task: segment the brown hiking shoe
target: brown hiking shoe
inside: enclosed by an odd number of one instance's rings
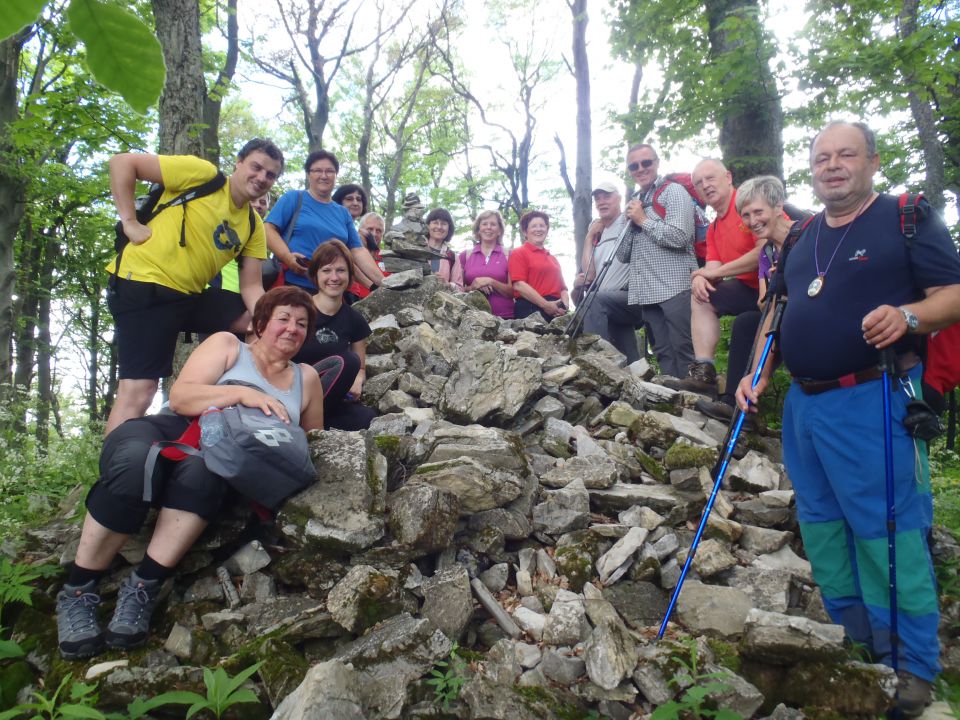
[[[668,378],[663,381],[663,385],[673,390],[682,390],[699,393],[714,399],[717,397],[717,375],[715,367],[712,363],[696,361],[690,364],[687,375],[684,379],[677,380]]]
[[[728,423],[732,420],[735,410],[733,406],[721,400],[712,401],[704,398],[697,400],[694,406],[696,410],[706,416],[724,423]],[[746,412],[742,429],[747,432],[756,432],[758,427],[755,414]]]
[[[903,718],[913,718],[920,717],[931,700],[932,684],[903,669],[897,672],[898,677],[897,706]]]

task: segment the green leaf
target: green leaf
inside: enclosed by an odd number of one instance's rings
[[[0,40],[8,38],[36,20],[48,0],[5,0],[4,5],[4,10],[0,17]]]
[[[104,714],[100,711],[87,705],[73,704],[66,704],[59,707],[58,711],[62,717],[71,718],[82,718],[90,720],[104,720]]]
[[[25,653],[20,646],[15,642],[11,640],[0,640],[0,660],[18,657],[22,657]]]
[[[188,691],[169,691],[156,696],[145,702],[152,709],[165,704],[181,704],[188,705],[200,702],[206,702],[206,698],[196,692]]]
[[[232,678],[227,684],[227,688],[231,693],[238,688],[249,678],[259,670],[263,663],[260,661],[245,669]]]
[[[121,95],[136,112],[143,114],[158,100],[165,81],[165,66],[160,45],[153,33],[137,16],[119,6],[95,0],[71,0],[67,13],[72,31],[85,43],[87,54],[87,65],[98,82]]]
[[[210,704],[205,698],[202,702],[198,702],[191,706],[188,710],[185,716],[185,719],[188,720],[192,717],[197,713],[203,710],[212,708]]]

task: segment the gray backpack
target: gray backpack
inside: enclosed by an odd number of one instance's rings
[[[222,409],[212,408],[193,421],[179,440],[155,442],[147,456],[144,469],[144,501],[152,502],[154,495],[154,478],[158,455],[177,461],[188,455],[202,457],[207,469],[224,479],[239,493],[271,510],[277,510],[287,498],[303,490],[315,481],[316,474],[304,430],[298,426],[285,423],[274,415],[265,415],[260,409],[237,405]],[[199,425],[199,448],[189,441],[198,435],[194,424]]]

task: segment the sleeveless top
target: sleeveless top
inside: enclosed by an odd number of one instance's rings
[[[216,384],[221,386],[229,381],[239,381],[255,386],[267,394],[280,401],[285,407],[292,424],[299,425],[300,413],[302,402],[302,378],[300,364],[289,362],[294,370],[294,382],[290,389],[285,391],[277,388],[268,382],[261,374],[256,367],[250,347],[245,343],[238,340],[239,348],[239,354],[235,364],[220,377]]]

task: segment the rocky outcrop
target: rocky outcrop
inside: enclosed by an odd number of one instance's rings
[[[691,409],[696,397],[659,386],[645,361],[628,367],[612,347],[592,335],[571,340],[536,318],[505,322],[487,313],[481,295],[462,295],[424,270],[416,219],[410,216],[389,236],[390,256],[411,264],[356,307],[376,324],[363,399],[383,411],[367,432],[317,432],[310,435],[318,482],[286,503],[273,524],[250,524],[246,505],[231,505],[184,559],[156,616],[147,652],[130,656],[128,665],[97,668],[104,701],[113,708],[145,688],[199,689],[201,665],[223,664],[234,672],[262,658],[255,685],[264,709],[256,718],[481,718],[642,717],[711,675],[709,703],[748,716],[792,717],[798,706],[825,716],[880,715],[890,702],[893,679],[885,668],[850,661],[842,646],[843,631],[827,621],[798,537],[792,491],[772,439],[745,435],[719,496],[663,642],[653,643],[712,485],[710,472],[726,429]],[[23,665],[45,675],[47,685],[86,667],[58,659],[50,602],[38,593],[36,607],[17,616],[13,636],[29,650]],[[76,543],[76,527],[65,523],[30,534],[30,553],[69,562]],[[131,564],[141,559],[149,533],[131,541],[124,556]],[[109,604],[124,570],[117,570],[101,587]],[[698,677],[684,679],[679,669],[696,665]],[[449,701],[441,714],[436,697]]]

